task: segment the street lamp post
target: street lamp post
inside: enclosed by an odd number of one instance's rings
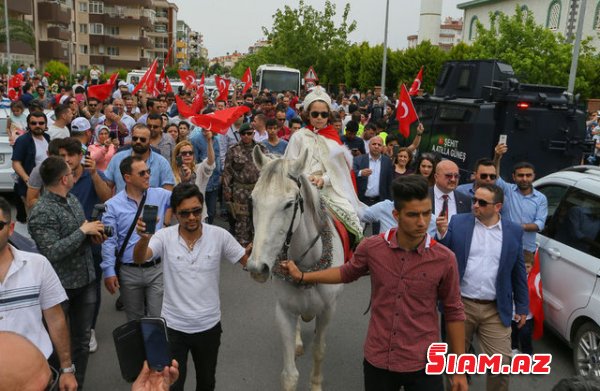
[[[387,45],[388,27],[389,5],[389,0],[386,0],[386,6],[384,34],[383,53],[382,69],[381,82],[381,97],[385,96],[386,73],[387,59]]]
[[[11,69],[12,61],[11,57],[10,40],[9,26],[8,11],[8,7],[7,0],[4,0],[4,12],[5,32],[6,38],[7,60],[8,74],[10,77],[11,73]]]
[[[586,7],[586,0],[581,0],[580,6],[580,10],[578,19],[578,23],[574,45],[568,85],[567,92],[572,94],[574,90],[576,74],[577,73],[578,61],[581,40]]]

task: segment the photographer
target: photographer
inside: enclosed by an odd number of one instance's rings
[[[102,222],[96,221],[90,222],[86,220],[83,208],[76,196],[70,193],[74,185],[74,172],[61,157],[50,156],[40,165],[40,174],[46,191],[32,209],[28,226],[29,232],[41,253],[51,262],[69,299],[62,305],[68,319],[71,333],[72,360],[77,369],[76,378],[79,385],[83,386],[88,357],[91,328],[96,300],[95,271],[91,245],[100,243],[105,239]]]

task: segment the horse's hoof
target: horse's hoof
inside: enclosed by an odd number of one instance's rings
[[[322,391],[322,385],[321,383],[317,384],[313,383],[311,385],[311,391]]]
[[[301,345],[297,345],[295,351],[295,356],[296,358],[302,356],[304,353],[304,347]]]

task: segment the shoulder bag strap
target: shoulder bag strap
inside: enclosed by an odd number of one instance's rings
[[[136,214],[124,240],[124,241],[116,256],[116,263],[119,263],[123,255],[126,248],[128,242],[135,228],[138,219],[142,211],[143,207],[145,203],[147,193],[144,193],[137,210]]]

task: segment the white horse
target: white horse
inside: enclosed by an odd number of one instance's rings
[[[301,271],[310,271],[343,265],[343,249],[341,241],[331,221],[321,203],[317,190],[302,173],[307,154],[295,161],[283,159],[271,160],[256,147],[253,152],[254,161],[261,170],[261,174],[252,193],[254,227],[255,231],[252,254],[246,266],[254,279],[263,283],[274,273],[274,284],[277,301],[275,312],[283,343],[283,368],[281,376],[282,388],[286,391],[296,390],[299,374],[295,362],[296,350],[302,351],[299,318],[309,321],[316,317],[315,335],[313,350],[313,365],[311,375],[311,391],[322,390],[322,377],[321,367],[325,349],[325,330],[335,310],[337,297],[343,285],[301,285],[283,278],[278,272],[278,261],[283,257],[295,260]]]

